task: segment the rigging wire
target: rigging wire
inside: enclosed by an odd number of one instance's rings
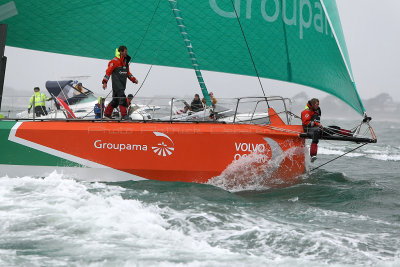
[[[158,0],[157,6],[156,7],[154,11],[151,19],[146,29],[145,33],[142,38],[140,43],[134,54],[133,59],[137,56],[136,55],[140,48],[146,36],[154,18],[157,11],[159,7],[160,3],[161,0]],[[143,81],[140,86],[137,90],[133,96],[134,99],[143,86],[153,66],[153,64],[152,64],[149,69]],[[157,51],[157,55],[159,50],[159,48]]]
[[[264,97],[266,97],[266,96],[261,80],[256,66],[254,60],[248,43],[242,26],[240,20],[234,3],[233,0],[231,0],[232,5],[235,12],[236,17],[240,27],[242,34],[248,50],[251,60],[257,76],[259,83],[263,93]],[[269,104],[267,100],[266,100],[268,108],[269,108]]]
[[[135,58],[146,36],[151,25],[157,11],[159,7],[160,3],[161,0],[158,0],[157,6],[156,7],[154,11],[150,21],[147,26],[146,30],[133,56],[132,59],[136,59]]]
[[[347,154],[351,153],[351,152],[356,150],[368,144],[369,143],[365,143],[361,145],[341,155],[324,163],[325,164],[322,164],[317,167],[310,170],[310,172],[314,171],[314,170],[318,169],[323,166],[333,161],[338,159],[338,158],[342,157]]]
[[[173,16],[172,17],[173,12],[171,11],[170,17],[164,31],[162,39],[160,44],[156,51],[156,52],[152,61],[153,62],[158,57],[159,53],[159,52],[161,48],[164,43],[166,35],[167,31],[168,33],[168,28]],[[151,64],[150,68],[149,69],[146,74],[145,79],[144,77],[143,81],[140,86],[137,90],[133,96],[134,99],[135,97],[141,89],[145,83],[151,71],[154,64]]]

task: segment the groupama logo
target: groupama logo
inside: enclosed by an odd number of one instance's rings
[[[152,147],[153,152],[157,155],[160,156],[164,157],[169,156],[173,153],[174,149],[174,143],[170,137],[163,133],[159,132],[153,132],[157,137],[161,137],[162,138],[160,143],[159,143],[155,146]],[[166,143],[168,139],[172,145],[173,146],[166,144]]]
[[[250,20],[254,17],[259,17],[268,23],[281,22],[281,18],[285,24],[289,26],[296,26],[298,29],[299,38],[303,40],[305,29],[311,28],[320,33],[322,33],[328,36],[332,34],[329,19],[326,15],[326,9],[324,1],[308,0],[242,0],[234,0],[235,9],[233,9],[232,5],[224,5],[225,1],[217,0],[209,0],[210,6],[214,12],[223,17],[232,19],[236,19],[236,15],[241,18],[248,20]]]

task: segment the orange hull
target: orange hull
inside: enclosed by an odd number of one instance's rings
[[[115,122],[43,121],[45,122],[22,122],[15,125],[9,140],[77,163],[83,166],[94,167],[98,166],[119,170],[145,179],[204,183],[217,176],[222,174],[230,176],[235,174],[226,173],[230,166],[246,161],[246,167],[239,167],[238,173],[245,168],[251,167],[253,173],[267,171],[269,176],[279,178],[285,182],[290,182],[305,171],[304,139],[298,137],[297,133],[302,131],[301,126],[278,124],[279,128],[290,132],[281,131],[269,126],[238,124],[197,123],[167,123]]]

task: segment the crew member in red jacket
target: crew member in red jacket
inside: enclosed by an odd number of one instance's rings
[[[129,62],[131,58],[127,53],[127,46],[120,46],[116,54],[116,57],[109,62],[107,70],[102,82],[104,91],[106,89],[109,78],[112,77],[113,99],[108,105],[104,113],[104,117],[111,118],[112,113],[113,109],[119,106],[120,111],[122,119],[128,119],[129,117],[127,114],[127,104],[125,92],[127,78],[137,85],[138,81],[130,72],[129,69]]]
[[[312,137],[312,142],[310,148],[310,153],[311,159],[313,162],[316,158],[318,146],[319,139],[323,136],[333,136],[348,137],[353,135],[353,132],[350,130],[343,129],[338,126],[333,126],[323,127],[320,122],[321,110],[319,106],[319,99],[314,98],[307,102],[306,108],[302,111],[301,116],[303,127],[305,133],[310,133]]]
[[[321,110],[319,106],[319,99],[314,98],[307,102],[306,108],[302,111],[301,116],[303,128],[305,133],[310,133],[312,136],[312,141],[310,149],[310,154],[312,161],[317,154],[318,145],[317,145],[321,136],[323,132],[323,128],[320,122]]]

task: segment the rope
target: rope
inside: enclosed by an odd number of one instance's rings
[[[142,39],[141,40],[139,45],[135,52],[135,53],[132,58],[133,60],[136,56],[136,55],[140,48],[143,42],[145,37],[147,34],[150,27],[150,25],[151,25],[157,10],[158,10],[159,5],[161,0],[158,0],[157,6],[156,7],[154,11],[150,21],[149,24],[148,24],[145,32]]]
[[[287,111],[287,113],[295,118],[300,119],[301,121],[301,117],[295,114],[290,111]]]
[[[173,14],[172,11],[168,22],[168,23],[166,27],[160,44],[152,61],[153,63],[158,56],[160,50],[165,40],[166,33],[168,32],[168,27],[171,21],[172,15]],[[145,82],[151,71],[154,64],[151,64],[151,65],[143,81],[140,86],[137,90],[133,96],[134,99],[135,97],[141,89],[145,83]]]
[[[341,155],[331,160],[330,160],[327,162],[318,166],[318,167],[311,169],[310,172],[314,171],[314,170],[318,169],[323,166],[333,161],[338,159],[338,158],[342,157],[347,154],[351,153],[351,152],[360,148],[368,144],[369,143],[365,143],[361,145]]]
[[[233,0],[231,0],[231,2],[235,12],[237,20],[239,24],[243,37],[247,47],[251,60],[257,76],[259,83],[263,93],[264,97],[266,97],[266,95],[262,84],[261,81],[259,74],[254,61],[250,48],[248,43],[242,26],[238,15],[237,12],[235,5],[233,2]],[[269,109],[269,104],[267,100],[266,102]]]
[[[273,130],[279,131],[282,132],[290,133],[299,134],[304,133],[301,131],[302,132],[291,130],[283,129],[281,128],[268,125],[265,125],[265,127],[267,127]]]

